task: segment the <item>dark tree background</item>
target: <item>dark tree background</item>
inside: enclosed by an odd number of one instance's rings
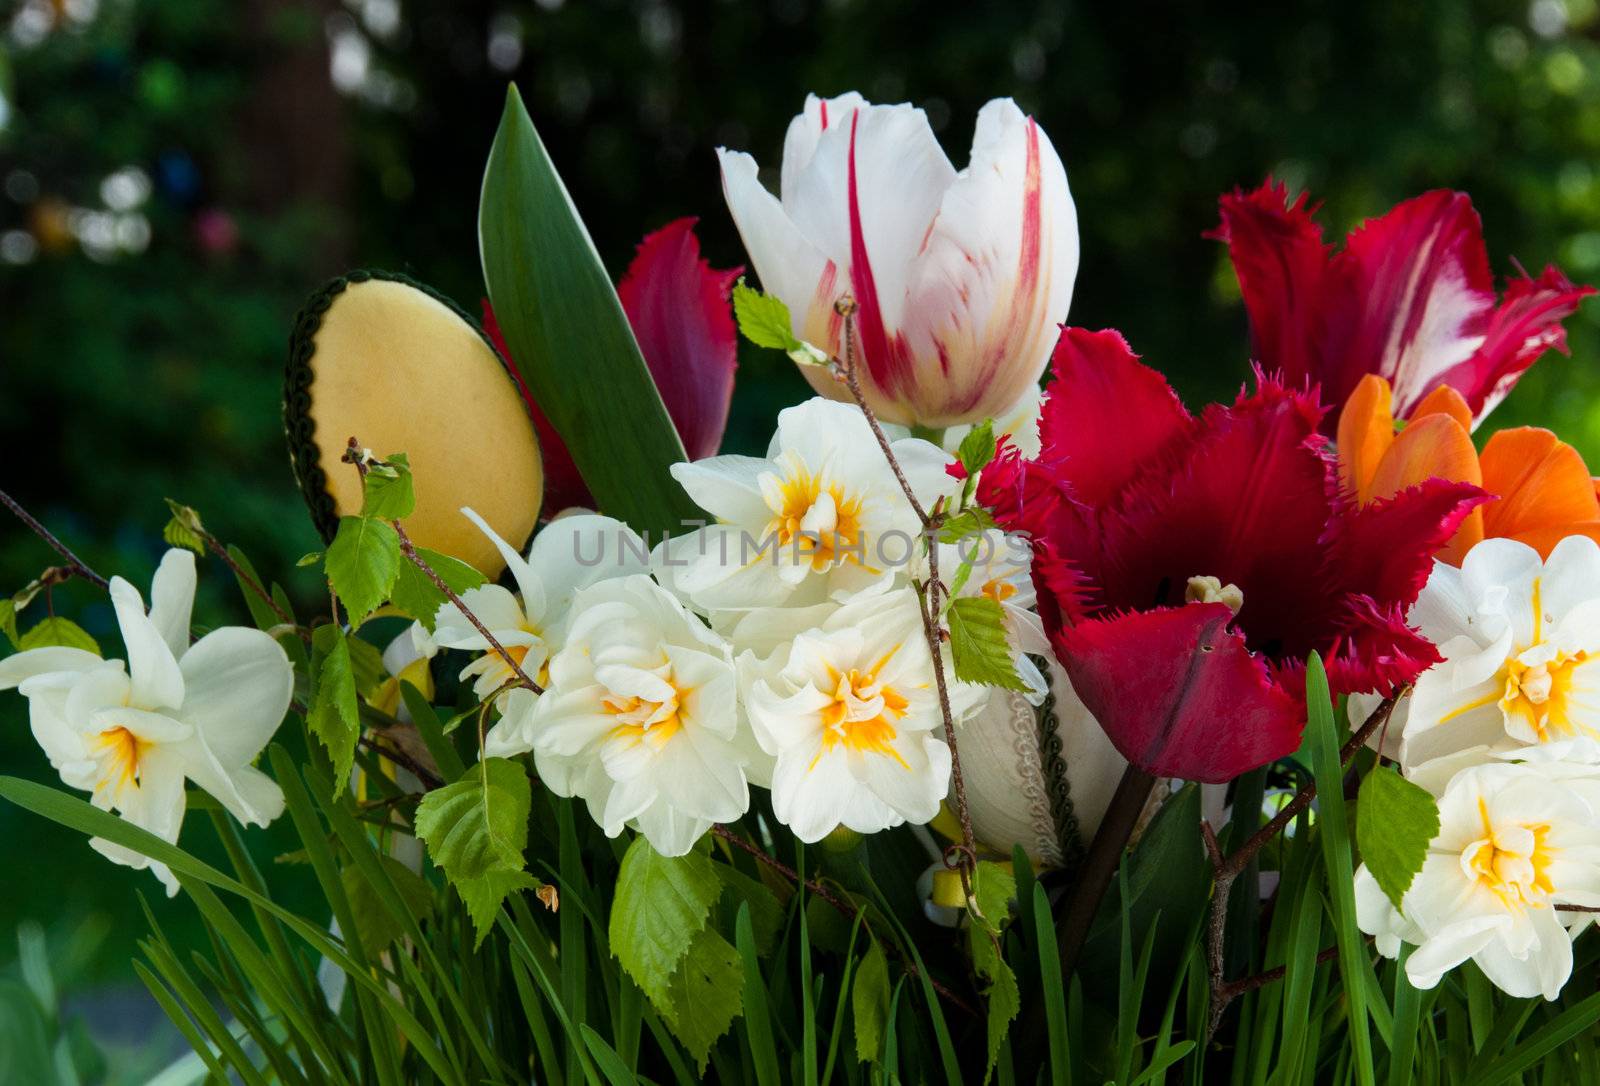
[[[1065,161],[1079,212],[1083,255],[1070,320],[1119,329],[1192,400],[1230,394],[1248,374],[1244,312],[1221,246],[1205,240],[1219,191],[1275,174],[1323,199],[1331,237],[1407,196],[1437,185],[1469,190],[1482,214],[1496,273],[1558,261],[1576,280],[1600,280],[1600,59],[1595,0],[1241,3],[1219,6],[1035,2],[941,6],[910,0],[539,0],[538,4],[460,0],[16,0],[0,6],[0,429],[7,445],[0,483],[69,539],[93,565],[145,584],[160,552],[167,495],[199,507],[217,534],[245,545],[265,570],[309,593],[292,562],[318,544],[293,488],[280,430],[278,388],[292,314],[322,279],[356,265],[406,270],[473,308],[482,292],[474,224],[482,166],[510,79],[517,83],[609,266],[619,273],[639,236],[674,216],[697,214],[707,255],[721,267],[745,261],[722,202],[713,148],[726,143],[776,167],[786,124],[810,90],[921,104],[960,167],[980,104],[1007,94],[1040,119]],[[0,964],[14,956],[13,926],[37,920],[79,989],[114,992],[130,983],[131,940],[144,931],[131,894],[159,894],[154,879],[105,864],[72,835],[0,809],[8,871],[0,898]],[[1550,424],[1600,463],[1600,303],[1571,321],[1572,359],[1543,362],[1493,420]],[[727,447],[747,451],[764,445],[775,410],[804,396],[804,385],[780,356],[750,352],[743,360]],[[19,698],[0,698],[0,769],[48,779]],[[10,522],[0,528],[0,590],[22,586],[52,557]],[[49,601],[99,635],[115,631],[105,602],[69,586]],[[221,571],[206,563],[200,617],[219,623],[242,614]],[[181,925],[185,911],[154,902],[161,919]]]

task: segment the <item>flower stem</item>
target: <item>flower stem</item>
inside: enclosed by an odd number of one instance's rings
[[[1310,805],[1316,794],[1316,782],[1308,782],[1274,817],[1252,835],[1237,849],[1224,856],[1210,823],[1202,821],[1201,831],[1214,871],[1214,883],[1208,920],[1206,945],[1211,991],[1211,997],[1206,1034],[1207,1040],[1215,1033],[1228,1006],[1234,998],[1281,976],[1282,970],[1270,970],[1256,978],[1229,981],[1225,979],[1224,939],[1230,893],[1234,882],[1264,846]],[[1375,732],[1386,728],[1398,701],[1407,691],[1401,690],[1383,700],[1340,750],[1341,765],[1348,763]],[[1318,961],[1329,960],[1319,955]]]
[[[893,451],[891,444],[867,401],[859,381],[854,347],[853,318],[856,307],[853,299],[845,295],[834,306],[842,318],[844,361],[836,364],[854,400],[864,416],[900,488],[919,520],[929,553],[929,577],[927,583],[916,587],[925,635],[932,661],[945,738],[951,757],[951,775],[962,832],[959,861],[953,865],[960,871],[963,887],[969,899],[971,895],[970,876],[976,862],[976,844],[967,802],[955,731],[955,725],[942,659],[943,630],[940,621],[939,599],[944,588],[938,573],[938,531],[944,515],[937,504],[931,516],[918,499]]]
[[[1124,772],[1079,870],[1077,884],[1065,910],[1056,923],[1063,982],[1069,982],[1100,906],[1156,781],[1155,777],[1131,763]]]
[[[440,575],[417,551],[399,519],[393,519],[388,522],[396,533],[402,555],[426,575],[447,600],[458,608],[494,652],[498,654],[513,673],[519,685],[541,695],[544,689],[524,672],[520,664],[479,619]],[[354,465],[364,484],[367,472],[366,455],[358,438],[351,436],[342,459]]]
[[[108,581],[85,564],[82,560],[14,499],[0,490],[0,502],[16,516],[26,526],[66,561],[66,571],[72,575],[88,580],[102,589],[109,589]]]

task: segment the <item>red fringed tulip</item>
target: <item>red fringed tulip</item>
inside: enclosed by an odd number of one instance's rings
[[[1365,374],[1378,374],[1393,386],[1395,413],[1404,418],[1433,389],[1448,384],[1462,394],[1478,422],[1509,392],[1523,372],[1547,349],[1565,350],[1563,321],[1594,288],[1575,286],[1552,264],[1536,279],[1523,274],[1509,281],[1503,299],[1497,299],[1478,216],[1466,194],[1437,189],[1406,201],[1353,231],[1338,254],[1325,244],[1306,194],[1289,203],[1286,185],[1269,180],[1253,192],[1236,191],[1220,198],[1220,225],[1209,235],[1228,244],[1251,323],[1257,364],[1290,386],[1319,385],[1323,403],[1332,407],[1328,427]]]
[[[673,221],[643,238],[618,288],[619,298],[644,358],[691,461],[716,454],[728,420],[736,362],[736,328],[729,301],[731,287],[744,268],[717,270],[701,258],[694,217]],[[512,369],[537,428],[545,470],[545,509],[551,514],[572,506],[593,507],[592,498],[563,442],[536,404],[513,365]],[[505,359],[511,356],[487,300],[483,303],[485,330]]]
[[[941,149],[923,111],[907,105],[871,105],[854,92],[824,101],[811,95],[784,140],[780,201],[760,182],[756,161],[748,154],[719,149],[725,197],[764,289],[787,303],[795,335],[838,357],[844,351],[836,302],[847,293],[856,300],[856,341],[865,397],[883,421],[939,428],[1002,416],[1035,387],[1069,305],[1078,262],[1077,220],[1064,168],[1046,134],[1009,99],[990,101],[978,114],[969,167],[957,172]],[[801,371],[821,395],[848,401],[851,395],[823,369],[804,366]]]
[[[1366,507],[1340,495],[1335,461],[1318,430],[1324,413],[1313,394],[1263,376],[1255,393],[1191,416],[1158,373],[1140,364],[1118,333],[1066,329],[1054,353],[1054,374],[1041,417],[1042,454],[1030,461],[1007,449],[981,476],[981,495],[1004,527],[1032,535],[1041,616],[1073,687],[1126,759],[1153,774],[1222,782],[1297,749],[1304,718],[1302,664],[1311,651],[1323,653],[1334,692],[1392,691],[1439,658],[1433,646],[1405,624],[1404,615],[1429,573],[1433,555],[1484,496],[1474,485],[1432,479]]]

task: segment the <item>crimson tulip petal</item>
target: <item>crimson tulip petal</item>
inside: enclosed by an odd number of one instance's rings
[[[1240,773],[1295,751],[1304,720],[1298,700],[1274,682],[1264,662],[1246,648],[1244,636],[1231,628],[1233,613],[1223,604],[1192,604],[1182,607],[1129,613],[1080,623],[1058,634],[1058,651],[1074,689],[1124,757],[1150,774],[1213,783],[1227,782]]]
[[[1075,497],[1091,505],[1103,502],[1147,466],[1146,462],[1189,431],[1192,419],[1161,373],[1141,364],[1121,334],[1113,330],[1092,331],[1080,328],[1065,328],[1052,355],[1054,379],[1049,388],[1049,407],[1040,414],[1041,444],[1059,464],[1059,478],[1070,484]]]
[[[714,455],[719,448],[729,415],[737,358],[737,332],[729,301],[732,286],[744,269],[714,270],[701,256],[693,216],[677,219],[643,238],[617,292],[644,357],[691,461]]]
[[[1331,692],[1335,695],[1363,692],[1375,692],[1387,696],[1415,679],[1417,675],[1441,660],[1437,648],[1405,621],[1406,604],[1397,603],[1381,605],[1364,596],[1352,596],[1345,603],[1341,623],[1343,631],[1325,657],[1325,665]],[[1293,661],[1292,680],[1280,672],[1280,678],[1289,689],[1303,690],[1303,661]]]
[[[1509,282],[1503,303],[1489,315],[1482,345],[1469,358],[1444,372],[1433,384],[1477,391],[1477,398],[1467,397],[1476,420],[1480,420],[1507,395],[1520,377],[1547,349],[1567,353],[1565,330],[1561,322],[1574,313],[1580,300],[1596,292],[1594,287],[1575,285],[1552,264],[1536,280],[1523,275]]]
[[[1473,484],[1432,478],[1386,499],[1379,499],[1360,506],[1353,503],[1333,524],[1329,534],[1329,576],[1372,599],[1378,605],[1410,605],[1433,570],[1435,554],[1444,547],[1471,511],[1492,497]]]
[[[1228,244],[1250,322],[1254,357],[1269,370],[1281,374],[1286,382],[1297,386],[1322,379],[1321,297],[1328,270],[1329,248],[1313,216],[1317,209],[1306,192],[1290,203],[1286,184],[1268,179],[1261,187],[1248,193],[1238,189],[1219,198],[1220,224],[1205,236]]]

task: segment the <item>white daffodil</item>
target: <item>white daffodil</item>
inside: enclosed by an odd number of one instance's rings
[[[906,822],[925,823],[935,816],[948,786],[951,758],[942,736],[943,726],[932,663],[924,636],[916,594],[908,587],[869,595],[835,609],[819,627],[795,635],[763,661],[750,651],[740,657],[740,679],[755,740],[774,761],[770,770],[774,812],[802,841],[816,842],[840,825],[867,834]],[[948,679],[953,714],[963,719],[983,701],[986,689],[956,682]]]
[[[954,544],[939,544],[939,567],[941,580],[959,597],[987,597],[999,604],[1017,672],[1027,687],[1030,703],[1040,705],[1049,691],[1048,681],[1028,654],[1050,655],[1051,649],[1039,616],[1035,613],[1036,593],[1031,574],[1031,550],[1025,537],[991,529]],[[960,572],[970,557],[972,566],[958,588]]]
[[[921,526],[859,408],[817,398],[783,411],[767,458],[727,455],[674,465],[671,472],[691,498],[718,522],[656,548],[655,567],[663,582],[702,611],[714,612],[812,604],[852,595],[905,569],[915,556]],[[908,439],[893,442],[893,451],[909,484],[925,507],[956,484],[944,471],[950,457],[930,442]]]
[[[1560,541],[1543,563],[1534,548],[1503,537],[1484,540],[1469,551],[1459,569],[1439,562],[1407,617],[1439,649],[1444,661],[1423,673],[1415,683],[1402,726],[1401,762],[1407,769],[1455,751],[1481,745],[1499,751],[1580,736],[1600,736],[1600,545],[1581,535]]]
[[[684,855],[713,823],[739,818],[748,807],[746,746],[740,742],[735,671],[726,643],[649,576],[635,575],[601,582],[577,591],[563,647],[551,658],[546,692],[533,700],[530,725],[539,777],[555,794],[583,797],[594,820],[613,838],[627,825],[635,826],[662,855]]]
[[[185,778],[213,796],[243,822],[265,826],[282,812],[284,800],[278,785],[251,765],[281,723],[292,696],[293,670],[281,647],[263,631],[239,627],[219,628],[190,646],[189,627],[196,581],[194,555],[176,548],[166,553],[153,580],[149,614],[137,590],[121,577],[112,578],[109,590],[128,655],[128,665],[73,648],[41,648],[21,652],[0,662],[0,690],[15,687],[29,699],[32,732],[65,783],[91,793],[91,802],[171,842],[177,841],[185,809]],[[90,843],[114,862],[152,870],[173,895],[179,886],[167,867],[103,839]]]
[[[648,549],[633,530],[613,518],[590,514],[558,518],[536,535],[525,559],[471,509],[461,510],[495,543],[517,585],[518,593],[492,583],[462,592],[461,600],[531,680],[545,686],[549,661],[556,648],[575,593],[588,584],[648,569]],[[433,640],[437,646],[482,653],[462,670],[459,678],[472,681],[475,696],[485,700],[515,677],[511,665],[489,643],[461,610],[448,601],[437,610]],[[532,750],[528,716],[536,696],[529,690],[513,690],[500,696],[501,717],[485,738],[485,751],[492,756],[508,756]]]
[[[1580,923],[1583,914],[1556,911],[1555,905],[1600,906],[1600,814],[1593,805],[1600,770],[1542,759],[1515,764],[1494,761],[1454,772],[1438,797],[1441,830],[1429,846],[1425,862],[1396,910],[1364,866],[1357,871],[1355,887],[1359,927],[1375,937],[1380,953],[1395,958],[1402,942],[1417,946],[1405,965],[1411,982],[1419,988],[1433,988],[1444,973],[1471,957],[1495,985],[1511,996],[1556,998],[1573,968],[1570,925]]]

